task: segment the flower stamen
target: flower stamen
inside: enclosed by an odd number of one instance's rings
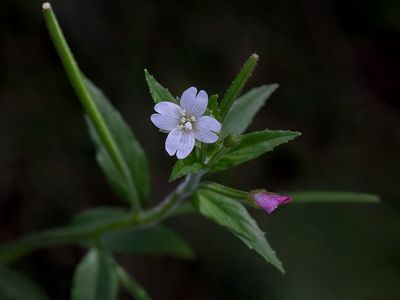
[[[184,126],[185,130],[187,131],[191,131],[193,129],[192,124],[191,122],[186,122]]]
[[[181,116],[179,123],[177,127],[182,130],[188,131],[192,131],[193,129],[193,123],[196,122],[196,118],[195,116],[191,116],[187,114],[186,110],[182,110],[181,113],[182,118]]]

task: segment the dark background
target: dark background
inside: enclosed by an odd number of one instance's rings
[[[166,182],[174,160],[166,154],[163,145],[166,136],[158,132],[148,119],[154,108],[142,73],[145,67],[176,95],[191,85],[221,95],[250,53],[259,53],[260,63],[246,88],[276,81],[281,86],[255,119],[251,129],[290,129],[304,132],[302,137],[252,162],[222,174],[215,180],[245,190],[264,187],[273,190],[331,189],[377,193],[383,198],[379,205],[316,204],[302,205],[294,204],[283,207],[271,215],[252,212],[285,265],[287,273],[284,277],[226,231],[198,216],[184,216],[168,222],[185,236],[198,252],[195,262],[163,257],[119,257],[120,262],[144,285],[155,299],[400,299],[400,217],[399,213],[400,89],[400,2],[395,0],[305,1],[134,1],[54,0],[52,4],[77,59],[85,73],[102,88],[132,127],[148,154],[152,173],[153,203],[160,201],[174,186]],[[53,48],[42,19],[40,1],[0,0],[0,242],[6,242],[36,230],[64,225],[78,212],[97,205],[124,205],[112,193],[95,162],[93,146],[88,136],[80,104],[73,92]],[[12,266],[43,286],[52,299],[68,299],[73,269],[83,254],[82,248],[71,246],[37,251]]]

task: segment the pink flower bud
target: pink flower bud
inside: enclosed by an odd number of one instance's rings
[[[253,194],[253,198],[255,202],[256,206],[257,206],[263,209],[269,214],[273,212],[280,205],[285,204],[291,201],[292,197],[288,195],[280,195],[264,191],[260,191]]]

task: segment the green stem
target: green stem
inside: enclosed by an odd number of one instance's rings
[[[112,222],[86,226],[82,227],[75,227],[57,228],[32,234],[14,242],[0,246],[0,264],[5,263],[9,263],[40,248],[72,243],[87,239],[98,238],[107,233],[117,230],[129,228],[134,228],[146,225],[158,223],[172,215],[182,201],[193,194],[197,188],[203,172],[188,175],[182,183],[157,206],[139,216],[135,215]]]
[[[228,152],[229,148],[226,147],[222,144],[220,144],[210,155],[206,161],[207,166],[211,167],[212,166],[216,163]]]
[[[207,144],[203,143],[201,146],[200,153],[200,160],[203,164],[205,162],[207,155]]]
[[[140,206],[138,193],[135,187],[132,183],[132,177],[124,161],[123,157],[116,144],[108,127],[107,126],[98,109],[85,82],[85,78],[76,62],[59,25],[55,15],[49,3],[43,3],[43,13],[49,33],[72,86],[86,111],[90,117],[102,141],[105,145],[113,161],[125,177],[128,183],[130,191],[131,202],[135,210],[140,211]]]
[[[236,148],[240,143],[241,137],[240,135],[236,135],[230,134],[221,142],[220,142],[205,160],[205,162],[208,167],[212,167],[215,164],[222,158],[223,158],[225,154],[232,149]]]

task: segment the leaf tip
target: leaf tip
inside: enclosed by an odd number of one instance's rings
[[[283,275],[287,274],[286,273],[286,272],[283,266],[283,264],[276,256],[276,261],[274,262],[269,261],[277,268],[277,270]]]
[[[290,136],[290,137],[289,141],[301,136],[302,136],[302,132],[296,131],[288,131]]]
[[[279,271],[283,274],[281,275],[286,275],[286,272],[282,265],[283,264],[281,264],[278,269],[279,269]]]
[[[375,203],[380,203],[381,201],[381,199],[379,195],[372,195],[372,200],[371,198],[372,201],[370,202]]]
[[[196,254],[191,247],[188,246],[188,247],[183,250],[181,254],[181,258],[188,260],[194,260],[196,258]]]
[[[302,135],[302,132],[297,131],[293,131],[293,135],[294,133],[295,137],[298,137]]]
[[[150,86],[150,82],[153,80],[154,80],[153,74],[152,76],[151,74],[145,67],[144,69],[144,73],[146,81]]]
[[[281,86],[277,83],[272,83],[271,86],[274,91],[280,87]]]

